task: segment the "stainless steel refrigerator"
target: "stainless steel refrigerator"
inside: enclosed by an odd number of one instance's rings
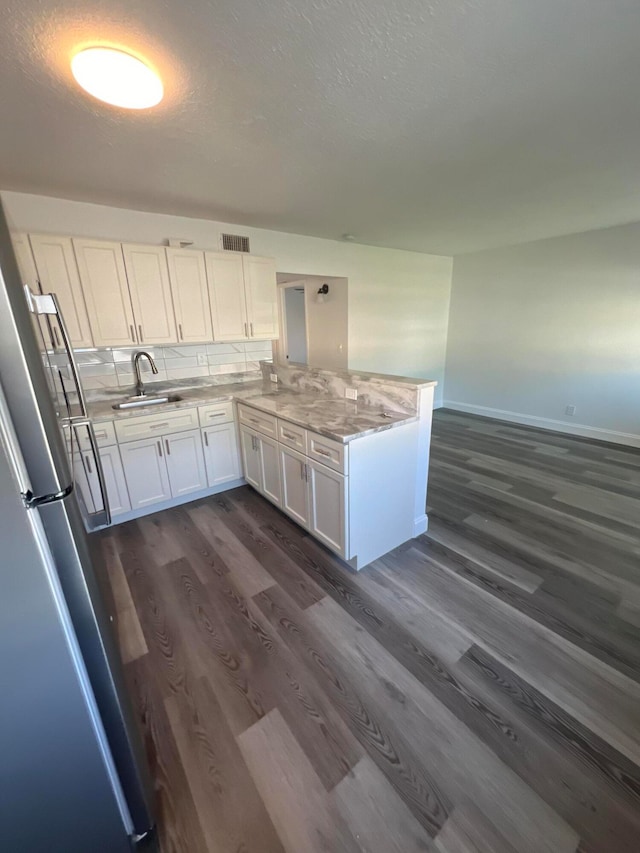
[[[103,479],[99,480],[104,504],[96,510],[78,499],[73,476],[74,443],[78,430],[85,429],[98,466],[99,459],[73,356],[55,300],[46,296],[28,297],[19,276],[4,212],[0,209],[0,644],[0,849],[17,853],[126,853],[138,849],[154,849],[152,805],[144,758],[123,682],[106,588],[106,569],[87,529],[109,518]],[[41,312],[40,321],[55,323],[61,353],[46,353],[30,309]],[[53,374],[62,379],[78,383],[74,395],[57,387]]]

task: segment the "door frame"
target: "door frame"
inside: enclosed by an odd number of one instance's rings
[[[309,342],[308,311],[307,308],[307,281],[304,277],[295,281],[291,281],[284,283],[278,283],[278,306],[281,335],[277,342],[277,362],[285,365],[291,363],[286,357],[288,347],[285,298],[285,291],[290,288],[298,288],[302,285],[304,291],[305,313],[305,340],[307,351],[307,364],[308,366]]]

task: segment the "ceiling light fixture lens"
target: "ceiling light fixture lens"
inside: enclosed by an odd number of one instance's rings
[[[141,60],[134,56],[118,49],[103,47],[92,47],[80,51],[72,58],[71,67],[73,75],[80,86],[93,96],[109,104],[129,109],[145,109],[156,105],[162,100],[164,92],[162,80],[152,69]]]

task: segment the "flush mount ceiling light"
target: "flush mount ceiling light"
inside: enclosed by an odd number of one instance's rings
[[[138,58],[124,51],[108,47],[90,47],[77,52],[70,63],[73,75],[80,86],[93,96],[109,104],[130,109],[145,109],[156,105],[162,100],[164,92],[162,80],[151,68]]]

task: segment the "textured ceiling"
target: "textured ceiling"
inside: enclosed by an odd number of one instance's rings
[[[0,187],[149,210],[176,213],[333,238],[349,231],[362,243],[449,254],[640,220],[640,2],[634,0],[236,0],[17,0],[3,3],[0,36]],[[78,90],[68,73],[68,54],[77,45],[99,42],[129,46],[150,58],[162,72],[168,93],[163,105],[146,113],[132,113],[100,104]]]

